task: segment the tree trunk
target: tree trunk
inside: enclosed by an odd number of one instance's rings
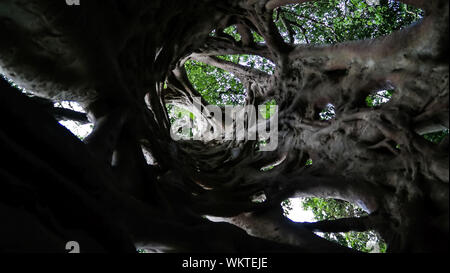
[[[73,100],[83,104],[95,126],[91,135],[82,142],[59,125],[54,117],[87,122],[85,114],[46,107],[15,89],[5,80],[0,80],[0,158],[5,164],[0,167],[0,215],[7,220],[0,228],[0,248],[5,251],[38,251],[65,252],[65,242],[76,241],[88,252],[133,252],[139,247],[169,251],[256,252],[353,252],[318,237],[311,231],[377,230],[384,237],[391,252],[419,252],[448,251],[449,215],[448,140],[439,146],[428,142],[420,135],[441,128],[448,128],[448,1],[402,0],[427,12],[419,23],[382,38],[331,45],[296,45],[284,42],[272,19],[274,9],[283,5],[308,1],[245,0],[81,1],[81,6],[67,6],[64,1],[29,1],[23,5],[13,0],[0,2],[0,29],[4,38],[0,43],[0,72],[33,94],[52,101]],[[197,60],[229,71],[241,80],[247,90],[247,104],[254,105],[275,99],[279,107],[279,144],[274,152],[256,152],[256,141],[174,141],[170,136],[170,124],[165,107],[167,101],[190,105],[199,93],[188,81],[183,66],[187,59]],[[296,226],[281,216],[280,202],[294,196],[312,196],[342,199],[361,206],[377,220],[349,219]],[[270,59],[276,66],[273,75],[216,58],[227,54],[252,54]],[[367,108],[364,100],[371,93],[387,87],[395,88],[391,102],[374,109]],[[241,42],[210,35],[211,31],[235,24],[242,37]],[[335,106],[336,116],[331,120],[320,120],[320,113],[328,104]],[[215,223],[205,219],[204,215],[223,217],[230,223]],[[251,31],[257,32],[266,42],[260,45],[251,40]],[[142,147],[157,161],[156,165],[147,165]],[[254,203],[251,197],[261,192],[266,196],[266,202]],[[261,168],[275,162],[282,162],[270,172],[260,172]],[[308,158],[315,163],[305,167]]]

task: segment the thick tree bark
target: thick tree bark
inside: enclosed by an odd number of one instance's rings
[[[0,29],[5,38],[0,43],[0,72],[31,92],[50,101],[75,100],[84,106],[95,126],[91,135],[81,142],[59,125],[53,116],[87,122],[84,114],[43,105],[14,89],[4,79],[0,80],[0,159],[7,164],[0,166],[0,215],[9,222],[0,227],[0,249],[7,251],[65,251],[64,243],[75,240],[87,251],[133,252],[137,246],[168,251],[265,252],[353,252],[318,237],[312,231],[376,230],[384,237],[391,252],[448,251],[449,215],[448,192],[448,138],[438,145],[427,142],[419,135],[448,127],[448,1],[401,1],[425,9],[425,17],[417,24],[382,38],[331,45],[295,45],[284,41],[273,21],[273,10],[284,5],[306,2],[289,0],[165,1],[83,1],[80,6],[67,6],[64,1],[20,2],[12,0],[0,2]],[[275,152],[258,152],[255,141],[175,141],[170,138],[170,123],[165,106],[168,101],[188,106],[199,93],[188,80],[182,64],[190,58],[227,70],[239,78],[247,89],[247,104],[256,104],[275,99],[279,107],[279,145]],[[342,199],[358,205],[371,214],[367,217],[296,225],[283,217],[279,205],[282,200],[310,196]],[[216,58],[227,54],[254,54],[271,60],[276,66],[273,75]],[[389,103],[374,109],[365,106],[365,99],[371,92],[394,87],[395,92]],[[238,42],[222,36],[210,37],[210,31],[222,29],[235,23],[242,39]],[[331,121],[320,120],[319,115],[329,102],[335,106],[336,115]],[[224,217],[231,223],[214,223],[204,219],[204,215]],[[147,165],[142,148],[152,154],[157,163]],[[254,203],[251,197],[263,191],[266,202]],[[264,44],[254,43],[251,30],[266,39]],[[266,173],[259,169],[276,162],[278,166]],[[313,166],[305,166],[308,159],[313,159]]]

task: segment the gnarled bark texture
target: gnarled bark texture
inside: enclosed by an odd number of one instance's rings
[[[391,252],[448,251],[449,217],[448,138],[438,146],[426,141],[419,135],[437,128],[448,128],[448,0],[416,1],[401,1],[423,9],[426,16],[417,24],[382,38],[334,45],[295,45],[284,42],[272,20],[273,9],[283,5],[306,1],[264,0],[225,0],[81,1],[81,6],[68,6],[64,1],[0,0],[0,72],[36,95],[53,101],[74,100],[84,105],[95,127],[91,135],[82,142],[58,124],[55,117],[87,121],[83,114],[53,109],[20,93],[2,79],[0,85],[0,167],[0,250],[5,251],[36,251],[65,252],[65,242],[78,241],[83,251],[133,252],[138,246],[162,251],[269,252],[353,252],[314,235],[314,231],[376,230],[384,237]],[[275,98],[279,107],[279,145],[275,152],[257,152],[255,141],[225,142],[173,141],[170,136],[170,122],[164,105],[168,101],[189,104],[198,93],[187,79],[183,66],[187,59],[198,60],[230,71],[241,80],[247,90],[247,104],[257,105]],[[283,217],[279,202],[293,196],[312,196],[342,199],[359,205],[371,213],[368,217],[296,225]],[[219,59],[215,56],[241,53],[257,55],[270,59],[277,67],[272,75]],[[370,93],[388,86],[396,89],[391,102],[375,109],[367,108],[364,100]],[[221,29],[235,24],[242,38],[240,42],[208,34],[215,29]],[[319,113],[329,102],[335,106],[337,116],[329,121],[319,120]],[[225,217],[233,224],[209,222],[202,215]],[[152,154],[158,165],[147,165],[142,149]],[[254,43],[250,31],[258,32],[265,40],[264,44]],[[263,191],[267,200],[261,203],[252,202],[252,196]],[[269,172],[261,172],[260,168],[281,160],[281,164]],[[305,163],[311,158],[315,164],[306,168]]]

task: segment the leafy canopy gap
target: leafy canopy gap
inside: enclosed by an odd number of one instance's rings
[[[306,43],[317,44],[333,44],[341,42],[375,38],[389,34],[421,19],[424,15],[423,11],[414,7],[401,3],[393,1],[382,0],[379,5],[370,5],[364,0],[339,1],[335,0],[327,1],[321,1],[308,2],[300,4],[289,5],[276,9],[273,14],[273,19],[281,34],[285,41],[296,44],[302,44]]]
[[[393,89],[388,89],[390,90],[382,90],[378,91],[374,94],[370,94],[366,99],[366,102],[367,106],[372,107],[377,107],[387,103],[390,101],[393,95],[394,91]]]
[[[284,200],[281,204],[284,214],[284,216],[294,221],[299,221],[306,222],[317,221],[334,220],[343,218],[360,217],[367,216],[366,212],[357,206],[342,200],[311,197],[309,198],[292,198]],[[363,252],[376,252],[385,253],[387,248],[386,244],[379,234],[373,231],[358,232],[350,231],[351,232],[329,233],[316,232],[317,235],[334,242]],[[294,205],[300,203],[300,209]],[[309,218],[312,212],[313,219]]]
[[[241,82],[232,74],[220,68],[219,68],[193,60],[190,60],[185,63],[185,67],[187,72],[188,78],[194,87],[209,104],[218,105],[243,105],[246,97],[246,92]]]

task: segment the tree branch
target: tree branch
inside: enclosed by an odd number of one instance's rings
[[[56,108],[52,108],[51,112],[55,117],[58,120],[70,120],[78,122],[82,124],[86,124],[90,122],[88,119],[86,114],[81,112],[75,111],[70,109],[64,108],[54,107]]]
[[[325,61],[322,66],[325,71],[329,70],[348,69],[351,62],[355,67],[361,66],[355,69],[370,71],[370,77],[376,82],[389,82],[395,86],[401,86],[407,75],[398,76],[392,71],[397,71],[397,73],[407,73],[414,68],[410,67],[416,63],[411,58],[415,57],[414,52],[423,48],[429,48],[434,54],[426,57],[430,59],[442,59],[443,49],[436,46],[443,37],[439,27],[441,23],[439,18],[435,17],[425,17],[419,24],[413,25],[408,28],[395,32],[388,36],[379,38],[372,40],[366,40],[342,43],[334,45],[319,45],[315,46],[307,45],[297,45],[293,51],[289,54],[289,59],[303,59],[320,58]],[[411,53],[411,57],[407,56]]]
[[[278,55],[289,53],[293,48],[292,46],[284,42],[284,40],[279,31],[273,20],[271,12],[260,13],[256,10],[249,14],[251,15],[250,19],[255,27],[257,28],[257,32],[264,38],[267,45],[270,51],[274,56],[274,58],[278,59],[281,57]]]
[[[308,44],[310,43],[308,38],[306,34],[306,29],[304,27],[297,23],[290,20],[286,20],[288,25],[291,24],[298,27],[302,32],[306,42]],[[293,28],[291,27],[290,27],[291,29]]]
[[[197,54],[193,54],[189,57],[197,61],[210,65],[223,69],[233,74],[244,82],[246,78],[248,78],[255,80],[267,79],[270,76],[266,73],[254,68],[248,67],[238,64],[215,57],[203,56]]]
[[[292,26],[290,25],[294,23],[288,20],[283,16],[281,16],[281,19],[288,32],[289,36],[289,38],[290,44],[294,44],[295,40],[295,32],[292,27]],[[305,37],[307,40],[306,34]],[[294,24],[298,26],[300,25]]]
[[[33,96],[29,98],[29,99],[41,107],[46,111],[50,113],[58,120],[71,120],[79,122],[82,124],[86,124],[90,122],[86,114],[81,112],[75,111],[74,110],[60,107],[54,107],[54,102],[48,99],[35,96]]]
[[[299,16],[307,20],[309,20],[317,24],[319,24],[329,29],[332,33],[336,40],[336,42],[339,41],[338,37],[333,27],[330,26],[323,22],[321,22],[308,16],[303,15],[301,14],[297,14],[289,10],[287,10],[283,9],[282,12],[291,14],[295,17]],[[306,37],[305,30],[301,25],[296,22],[291,21],[293,20],[288,20],[290,23],[302,29],[303,32]]]
[[[208,56],[232,55],[243,54],[256,55],[272,60],[272,57],[266,45],[253,43],[247,44],[243,42],[240,44],[236,42],[231,42],[225,39],[218,37],[208,37],[204,46],[199,49],[196,54]]]
[[[255,43],[250,29],[246,26],[242,24],[238,24],[236,25],[238,33],[241,35],[241,39],[243,46],[253,46]]]
[[[365,216],[363,217],[345,218],[333,220],[327,220],[310,223],[295,223],[295,224],[306,228],[314,232],[342,232],[357,231],[361,232],[369,230],[373,228],[373,224],[372,224],[370,216]]]
[[[282,242],[282,243],[308,249],[312,253],[328,252],[329,253],[356,253],[356,251],[339,245],[322,238],[316,235],[309,230],[299,225],[294,225],[290,220],[283,216],[279,205],[277,208],[269,209],[262,211],[240,215],[236,217],[231,218],[230,222],[246,230],[250,235],[268,240]]]

